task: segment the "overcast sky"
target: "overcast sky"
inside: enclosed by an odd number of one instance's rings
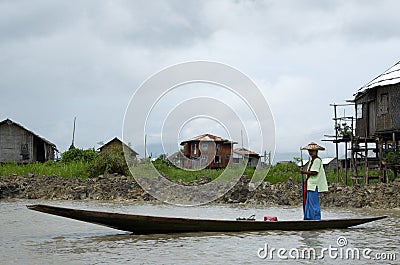
[[[65,151],[71,143],[73,117],[77,117],[75,146],[82,148],[98,147],[97,142],[106,142],[116,136],[121,137],[124,114],[130,98],[137,88],[150,76],[168,66],[182,62],[196,60],[209,60],[224,63],[241,71],[250,77],[262,91],[272,111],[276,127],[276,149],[277,153],[294,152],[312,140],[328,146],[324,156],[334,156],[334,147],[321,141],[325,134],[333,134],[332,108],[329,103],[341,103],[352,98],[357,89],[399,61],[400,33],[400,1],[172,1],[38,1],[0,0],[0,119],[10,118],[57,145],[60,151]]]

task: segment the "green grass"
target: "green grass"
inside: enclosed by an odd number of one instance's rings
[[[172,181],[181,180],[186,183],[197,180],[203,177],[209,177],[213,180],[219,177],[225,169],[205,169],[194,171],[186,170],[178,168],[165,162],[160,160],[156,160],[153,164],[156,169],[165,176]],[[299,172],[299,168],[295,164],[291,164],[283,165],[279,164],[271,167],[265,179],[264,180],[274,183],[283,182],[292,177],[296,179],[300,182],[301,178]],[[247,166],[243,174],[250,178],[252,177],[255,171],[255,167],[249,167]]]
[[[152,163],[157,170],[159,172],[165,176],[169,179],[173,181],[181,180],[186,183],[197,180],[204,177],[208,177],[212,180],[216,179],[223,171],[223,169],[205,169],[194,171],[181,169],[167,163],[161,160],[157,160]]]
[[[337,181],[337,177],[336,170],[332,169],[333,170],[327,170],[326,172],[328,183],[336,183]],[[345,170],[340,168],[339,173],[339,182],[346,184]],[[350,185],[349,186],[353,185],[353,181],[351,178],[354,174],[354,172],[349,169],[347,175],[347,185]],[[373,169],[375,170],[369,170],[368,174],[370,177],[375,176],[379,176],[380,174],[379,170],[377,169]],[[389,181],[393,181],[394,179],[394,174],[392,170],[388,170],[387,174],[388,172]],[[364,176],[365,173],[364,173],[363,169],[359,169],[358,172],[358,176]],[[377,179],[370,179],[369,182],[370,184],[377,183],[380,181]],[[358,184],[362,184],[364,183],[364,179],[360,179]]]
[[[72,161],[67,163],[63,162],[57,162],[50,161],[43,163],[38,163],[40,162],[25,164],[9,163],[0,164],[0,176],[9,176],[14,174],[22,176],[26,176],[29,172],[38,176],[45,175],[56,175],[60,177],[65,177],[80,178],[84,179],[89,177],[88,169],[90,166],[90,162],[80,161]],[[161,160],[156,160],[153,164],[157,171],[161,173],[169,179],[173,181],[178,181],[180,180],[186,183],[198,180],[204,177],[208,177],[214,180],[220,176],[225,169],[204,169],[196,171],[183,170],[176,167]],[[264,180],[274,184],[284,182],[293,177],[299,184],[301,181],[301,176],[299,167],[293,163],[287,164],[279,164],[271,166],[269,171]],[[335,169],[326,171],[327,179],[329,183],[336,183],[337,178]],[[248,178],[252,178],[255,168],[253,167],[246,167],[244,173]],[[345,183],[344,172],[340,172],[339,182]],[[151,167],[147,168],[146,166],[140,170],[142,170],[143,174],[147,172],[152,172]],[[348,185],[352,185],[352,181],[350,177],[353,174],[349,170],[348,175]],[[380,174],[377,170],[372,170],[368,173],[372,176]],[[389,179],[393,180],[393,173],[389,171]],[[378,180],[372,180],[370,183],[376,182]],[[362,175],[361,170],[358,174]],[[139,170],[139,175],[141,175]]]
[[[176,181],[180,180],[186,183],[198,180],[205,177],[211,178],[211,180],[214,180],[220,176],[225,170],[224,168],[220,169],[213,169],[191,170],[187,170],[181,169],[169,163],[167,163],[161,160],[157,160],[153,162],[153,164],[157,171],[165,176],[172,181]],[[252,176],[255,169],[252,167],[246,167],[242,175]],[[239,171],[241,172],[240,167],[231,166],[231,172],[235,173]],[[225,177],[225,180],[231,180],[229,175]],[[232,175],[236,176],[235,174]]]
[[[181,180],[184,182],[188,182],[196,180],[202,177],[209,177],[213,180],[217,178],[222,173],[224,169],[205,169],[197,171],[187,171],[168,164],[160,160],[156,160],[153,164],[157,170],[171,180]],[[273,184],[285,182],[290,178],[294,179],[299,183],[301,183],[301,178],[300,169],[295,163],[289,163],[287,164],[278,164],[271,166],[264,180]],[[333,170],[327,170],[326,173],[328,183],[337,183],[337,176],[336,171],[332,169]],[[245,172],[242,174],[250,178],[252,177],[255,170],[255,167],[246,167]],[[340,171],[339,182],[346,184],[344,173]],[[352,185],[353,183],[351,178],[352,172],[348,171],[347,185]],[[369,176],[375,176],[379,174],[379,170],[369,170]],[[378,182],[376,180],[371,180],[370,183]],[[359,175],[363,174],[360,170]],[[389,173],[389,176],[394,175]]]
[[[0,176],[9,176],[15,174],[21,176],[25,176],[30,173],[34,174],[38,176],[47,175],[56,175],[60,177],[86,178],[89,176],[87,170],[89,163],[82,161],[77,161],[66,163],[60,162],[48,161],[44,163],[39,162],[24,164],[11,163],[6,163],[0,164]]]
[[[281,164],[277,164],[272,166],[271,167],[265,179],[263,179],[267,181],[274,184],[277,183],[284,182],[290,178],[294,178],[296,180],[300,183],[301,181],[300,169],[296,164],[292,163],[285,164]]]

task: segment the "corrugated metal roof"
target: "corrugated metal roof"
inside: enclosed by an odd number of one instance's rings
[[[334,160],[336,159],[334,158],[321,158],[323,165],[327,165],[333,161]],[[309,164],[307,163],[311,160],[303,160],[303,166]],[[296,165],[301,166],[301,161],[296,163],[298,164]]]
[[[333,161],[335,158],[323,158],[321,159],[324,166],[325,165],[326,165]]]
[[[18,123],[15,122],[7,118],[7,119],[4,120],[0,122],[0,125],[4,124],[8,124],[10,125],[12,124],[17,126],[26,131],[27,131],[32,134],[36,137],[42,140],[48,144],[54,147],[54,148],[58,153],[58,151],[55,144],[51,142],[40,136],[32,131],[27,129],[23,126]]]
[[[203,134],[201,135],[200,135],[185,141],[182,141],[180,144],[182,145],[187,142],[198,141],[209,141],[220,142],[224,142],[228,143],[237,144],[237,142],[234,142],[227,139],[221,138],[221,137],[210,134]]]
[[[381,74],[359,89],[355,95],[355,96],[361,94],[367,90],[378,86],[382,86],[395,84],[400,83],[400,61],[393,66]]]
[[[241,155],[252,155],[261,156],[258,153],[248,150],[244,148],[237,148],[233,150],[233,152]]]

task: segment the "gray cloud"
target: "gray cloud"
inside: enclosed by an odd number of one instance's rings
[[[332,132],[332,111],[328,104],[349,99],[358,88],[399,60],[397,56],[400,43],[398,28],[400,18],[396,13],[400,6],[399,1],[157,1],[92,1],[78,3],[67,1],[0,1],[0,119],[8,117],[17,121],[57,144],[62,152],[70,145],[73,117],[78,116],[77,145],[84,148],[96,146],[98,141],[106,141],[121,134],[124,112],[131,95],[147,77],[169,65],[188,60],[211,60],[226,63],[241,70],[256,82],[266,96],[274,115],[277,128],[277,151],[288,152],[309,141],[323,139],[323,134]]]
[[[57,1],[2,1],[0,4],[0,33],[1,31],[0,40],[11,42],[26,41],[30,39],[38,39],[43,38],[69,28],[75,19],[80,16],[78,13],[79,9],[77,5],[72,5],[67,2]]]

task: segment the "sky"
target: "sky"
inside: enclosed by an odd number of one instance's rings
[[[122,137],[125,112],[134,93],[150,77],[171,65],[198,60],[219,62],[235,68],[249,77],[262,92],[274,118],[276,155],[297,155],[299,148],[314,140],[328,149],[321,156],[335,156],[334,146],[321,140],[334,133],[333,110],[330,103],[342,103],[352,98],[356,90],[399,61],[400,31],[399,1],[323,1],[172,1],[61,1],[0,0],[0,120],[10,118],[57,145],[62,153],[71,145],[73,121],[77,116],[75,146],[82,148],[96,148],[115,137]],[[207,127],[200,122],[185,131],[197,135],[206,132]],[[168,101],[157,110],[168,112]],[[353,107],[345,109],[346,114],[352,114]],[[343,108],[339,108],[340,115],[344,114]],[[177,139],[172,145],[180,146]],[[220,101],[224,101],[225,96],[219,96]]]

